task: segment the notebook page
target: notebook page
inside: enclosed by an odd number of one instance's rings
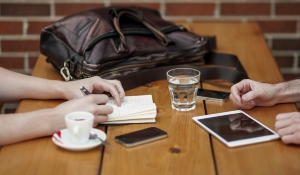
[[[153,95],[142,95],[138,96],[125,96],[121,104],[121,107],[128,105],[140,105],[151,104],[153,103],[152,96]],[[108,105],[117,106],[115,102],[113,97],[110,97],[108,102],[106,104]]]
[[[141,113],[144,112],[152,110],[156,110],[156,105],[153,103],[149,104],[137,105],[128,105],[120,107],[114,106],[112,106],[114,109],[113,113],[109,114],[108,115],[109,119],[122,117],[123,116],[127,116],[131,114]]]

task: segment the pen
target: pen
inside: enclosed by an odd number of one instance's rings
[[[83,86],[81,86],[80,89],[84,95],[87,95],[92,94]],[[111,96],[112,95],[108,92],[103,92],[103,94],[108,95],[110,98]]]
[[[92,94],[83,86],[81,86],[80,89],[84,95],[87,95]]]

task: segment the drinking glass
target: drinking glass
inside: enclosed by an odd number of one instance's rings
[[[167,72],[168,87],[169,89],[171,99],[171,103],[172,109],[174,109],[180,111],[189,111],[195,109],[196,105],[196,99],[197,91],[199,86],[200,76],[201,73],[198,70],[189,68],[175,68],[177,69],[172,69]]]

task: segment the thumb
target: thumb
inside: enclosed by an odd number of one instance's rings
[[[242,97],[243,101],[249,102],[250,101],[254,100],[257,96],[258,95],[253,92],[255,91],[249,91],[249,92],[243,95]]]

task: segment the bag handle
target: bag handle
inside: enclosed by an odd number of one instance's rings
[[[142,24],[159,40],[164,46],[168,46],[169,42],[170,44],[171,42],[166,35],[159,30],[157,29],[149,23],[144,20],[143,20],[142,16],[137,15],[131,11],[123,10],[117,13],[115,9],[110,12],[113,16],[113,23],[116,30],[120,36],[120,39],[123,45],[122,48],[125,48],[128,52],[128,46],[127,46],[125,41],[125,37],[122,31],[121,30],[119,22],[121,17],[121,16],[125,15],[130,17]]]

